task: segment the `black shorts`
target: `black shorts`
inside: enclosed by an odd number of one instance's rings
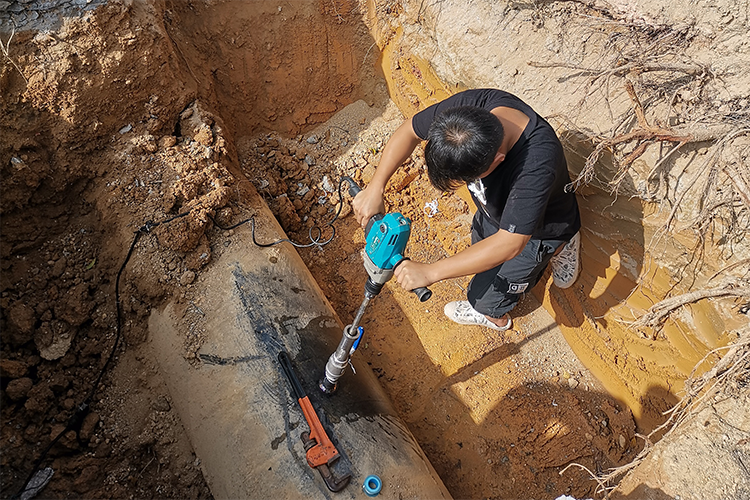
[[[483,314],[492,318],[500,318],[516,306],[521,296],[537,284],[555,252],[561,246],[567,243],[567,239],[551,240],[539,240],[532,237],[518,256],[492,269],[476,274],[470,283],[467,293],[468,300],[474,309]],[[472,245],[497,231],[485,218],[477,213],[472,223]]]

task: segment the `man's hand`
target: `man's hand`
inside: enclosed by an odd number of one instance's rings
[[[385,213],[385,209],[382,192],[372,186],[369,186],[358,193],[352,201],[352,205],[355,218],[364,229],[372,216],[378,213]]]
[[[383,201],[383,194],[389,179],[396,171],[409,157],[421,140],[414,131],[410,119],[406,119],[399,127],[391,137],[384,148],[377,168],[367,187],[354,198],[352,205],[357,222],[364,228],[371,217],[378,213],[385,213],[385,207]]]
[[[436,281],[432,277],[430,264],[420,263],[409,260],[405,260],[396,266],[394,271],[394,275],[398,283],[406,290],[412,290],[421,287],[426,287],[432,284]]]

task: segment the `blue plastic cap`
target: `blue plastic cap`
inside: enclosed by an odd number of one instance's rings
[[[380,492],[382,488],[382,482],[377,475],[371,475],[366,478],[364,482],[363,489],[366,494],[371,497],[377,496]]]

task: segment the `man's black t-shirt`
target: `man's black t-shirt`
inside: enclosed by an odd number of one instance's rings
[[[580,217],[574,193],[567,193],[564,188],[570,181],[562,145],[550,124],[519,98],[509,93],[494,89],[476,89],[458,93],[417,113],[412,119],[413,132],[426,141],[431,123],[440,112],[448,108],[462,106],[477,106],[489,111],[500,106],[519,110],[529,117],[529,122],[518,140],[507,153],[505,159],[491,174],[468,185],[475,204],[492,226],[513,233],[530,235],[535,239],[569,239],[580,229]]]

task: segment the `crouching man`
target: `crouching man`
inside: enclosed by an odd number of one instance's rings
[[[352,201],[356,219],[364,227],[371,216],[384,211],[383,194],[389,179],[422,141],[427,141],[424,150],[429,179],[433,186],[444,191],[453,191],[465,183],[477,208],[472,224],[471,246],[453,256],[431,263],[406,261],[397,267],[394,274],[399,284],[407,290],[430,285],[444,279],[473,275],[465,301],[450,302],[444,307],[445,314],[456,323],[483,326],[502,331],[511,327],[512,321],[509,312],[516,306],[521,295],[533,287],[551,262],[555,286],[569,288],[579,274],[580,217],[575,195],[564,188],[570,181],[562,145],[552,127],[529,106],[516,96],[497,89],[476,89],[461,92],[425,109],[404,122],[389,139],[372,180]]]

